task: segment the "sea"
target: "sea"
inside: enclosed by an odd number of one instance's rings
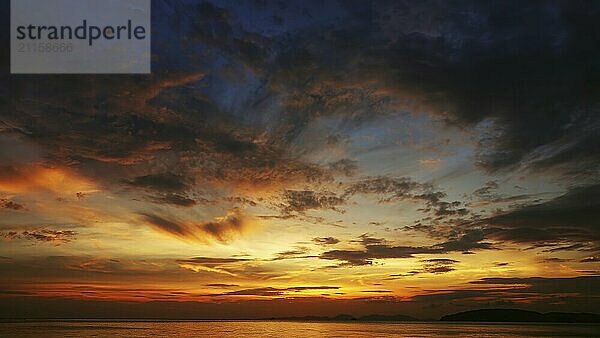
[[[279,321],[253,321],[48,321],[26,322],[0,322],[0,337],[170,337],[210,337],[214,338],[227,337],[339,337],[345,338],[360,337],[600,337],[600,325],[586,324],[511,323],[475,323],[453,322],[321,322]]]

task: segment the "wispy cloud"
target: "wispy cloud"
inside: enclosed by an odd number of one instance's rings
[[[142,220],[152,227],[158,230],[180,238],[196,240],[201,240],[212,239],[223,242],[227,242],[234,237],[254,228],[256,224],[252,217],[244,214],[241,210],[236,208],[229,211],[225,216],[216,218],[212,221],[195,223],[193,222],[170,219],[155,214],[145,213],[140,213]]]

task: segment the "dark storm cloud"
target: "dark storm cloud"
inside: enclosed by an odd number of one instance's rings
[[[573,188],[562,195],[546,202],[524,206],[508,212],[491,217],[482,221],[491,227],[489,237],[493,239],[524,243],[528,243],[539,246],[553,246],[573,249],[598,248],[600,241],[600,231],[596,225],[600,223],[600,184]]]
[[[369,119],[384,112],[387,101],[420,101],[438,113],[444,112],[447,121],[455,125],[480,127],[478,163],[489,171],[510,168],[522,162],[534,169],[563,166],[579,169],[581,174],[592,173],[599,167],[596,152],[600,139],[597,135],[599,102],[595,89],[598,85],[598,60],[592,56],[598,53],[598,26],[595,19],[600,9],[596,4],[584,1],[556,2],[452,2],[441,1],[420,3],[398,1],[387,3],[377,2],[347,3],[338,22],[331,26],[325,25],[290,33],[280,42],[289,47],[279,51],[263,40],[252,38],[252,52],[239,57],[252,65],[268,50],[273,51],[273,66],[263,70],[272,90],[292,92],[287,97],[289,134],[293,135],[309,120],[325,115],[341,116],[354,121]],[[385,87],[386,95],[376,90]],[[234,40],[230,40],[228,47],[232,49]]]
[[[2,114],[1,120],[26,128],[28,139],[40,145],[46,152],[50,160],[62,161],[68,164],[93,161],[109,164],[129,165],[153,159],[158,151],[168,149],[172,146],[183,146],[193,144],[193,133],[187,128],[176,124],[178,119],[172,112],[166,111],[160,112],[148,104],[148,100],[157,95],[166,88],[177,86],[198,80],[198,76],[191,74],[165,75],[155,74],[147,77],[126,76],[119,79],[103,76],[37,77],[35,88],[32,89],[30,80],[16,77],[11,84],[10,110]]]
[[[219,50],[228,56],[239,60],[256,70],[264,65],[264,60],[268,59],[268,48],[271,41],[260,35],[247,32],[239,33],[240,28],[233,17],[228,11],[208,2],[200,2],[202,3],[192,5],[187,8],[174,5],[175,10],[184,11],[191,11],[193,20],[192,24],[188,37],[202,42],[207,45]],[[191,13],[182,13],[183,15],[187,16]]]
[[[516,293],[530,293],[553,294],[575,294],[586,295],[591,297],[600,295],[600,276],[579,276],[581,277],[559,278],[546,278],[540,277],[518,278],[483,278],[479,280],[470,282],[471,284],[482,285],[511,286],[510,291]]]
[[[128,186],[163,192],[181,192],[196,188],[196,184],[217,185],[277,186],[288,181],[312,182],[331,179],[331,174],[336,170],[351,170],[351,166],[330,168],[305,162],[281,143],[278,135],[264,135],[262,129],[246,125],[219,108],[211,98],[192,87],[203,77],[190,71],[172,74],[159,69],[150,77],[127,76],[117,81],[105,76],[71,77],[50,80],[43,78],[36,82],[36,91],[30,91],[27,79],[16,78],[12,85],[9,106],[0,117],[2,123],[26,128],[25,136],[41,147],[49,163],[73,165],[109,186],[122,181]],[[165,202],[177,205],[190,204],[190,201],[166,197]],[[171,168],[168,172],[158,172],[152,167]],[[67,97],[55,92],[56,88],[69,93]],[[202,177],[202,182],[197,182],[194,177]],[[138,175],[131,178],[131,172]]]
[[[564,194],[544,202],[532,200],[527,203],[511,205],[511,209],[499,212],[495,215],[487,218],[483,218],[469,211],[465,214],[450,212],[448,218],[425,218],[413,225],[405,227],[405,230],[421,231],[435,238],[448,238],[435,247],[443,251],[462,251],[468,254],[473,249],[494,249],[492,242],[504,242],[526,244],[533,248],[541,248],[546,252],[569,251],[597,251],[600,247],[600,233],[595,225],[600,221],[598,200],[600,196],[600,185],[594,184],[569,189]],[[488,184],[477,191],[480,196],[488,195],[493,188],[493,184]],[[437,210],[443,211],[446,203],[441,201],[436,204],[441,207]],[[439,211],[432,214],[439,215]]]
[[[593,89],[599,84],[598,60],[590,56],[598,52],[599,26],[593,18],[599,13],[600,6],[583,1],[563,2],[509,2],[466,2],[460,3],[436,2],[436,10],[427,12],[423,6],[407,3],[394,5],[418,28],[411,33],[399,31],[396,44],[386,50],[367,50],[365,59],[375,65],[373,72],[386,69],[391,85],[422,90],[430,103],[450,113],[449,120],[460,124],[471,125],[489,118],[494,122],[481,139],[479,163],[485,168],[493,171],[513,166],[522,161],[531,164],[533,168],[545,168],[566,163],[581,170],[598,168],[598,154],[592,150],[598,146],[598,97]],[[420,25],[410,19],[411,13],[420,13],[426,17]],[[432,33],[433,27],[444,27],[444,35]],[[387,78],[381,71],[377,76]]]
[[[581,4],[569,5],[543,5],[539,3],[516,7],[511,5],[466,3],[458,4],[439,3],[440,9],[432,12],[414,4],[360,4],[348,5],[347,11],[352,19],[346,26],[344,21],[324,35],[310,29],[290,34],[299,43],[290,51],[273,50],[275,67],[271,74],[264,68],[262,75],[270,79],[271,89],[294,91],[297,95],[289,97],[288,106],[292,108],[289,118],[295,128],[301,128],[305,121],[326,114],[358,116],[360,98],[374,90],[353,84],[335,91],[331,84],[317,85],[315,79],[327,78],[338,86],[345,72],[362,74],[389,87],[421,93],[430,105],[449,105],[450,121],[469,124],[481,121],[488,117],[494,118],[502,134],[494,138],[492,153],[481,153],[481,163],[488,168],[509,166],[539,146],[547,144],[559,136],[527,137],[526,127],[544,132],[545,128],[539,128],[533,123],[551,121],[550,133],[563,134],[563,129],[572,130],[579,128],[579,124],[566,126],[562,115],[551,108],[550,118],[541,115],[548,97],[561,97],[544,94],[544,84],[560,92],[569,71],[556,73],[556,66],[552,65],[553,75],[546,74],[547,55],[552,55],[552,60],[582,70],[581,66],[572,62],[570,51],[563,47],[573,42],[579,47],[584,46],[573,33],[577,26],[590,23],[572,21],[571,15],[581,10]],[[223,26],[224,31],[233,36],[234,19],[224,10],[209,6],[222,15],[205,19],[212,28]],[[517,93],[524,84],[513,85],[522,78],[523,69],[527,69],[526,80],[538,85],[532,95],[517,95],[503,88],[514,88]],[[255,39],[251,49],[261,53],[255,54],[244,52],[241,59],[254,64],[269,45],[265,40]],[[390,45],[376,49],[367,47],[373,45],[374,35],[383,39],[394,29],[392,36],[399,37]],[[340,67],[325,67],[327,56],[332,54],[348,62],[336,62]],[[426,25],[413,21],[408,13],[417,13],[430,18]],[[432,27],[444,27],[449,33],[446,37],[432,33]],[[539,36],[532,34],[530,28],[542,25],[548,28]],[[406,19],[404,25],[390,19],[389,11]],[[360,70],[343,67],[361,62]],[[312,48],[302,42],[309,38],[311,42],[320,48]],[[468,7],[469,11],[451,11],[452,6],[457,8]],[[536,15],[533,21],[517,19],[530,15]],[[231,52],[235,49],[233,44],[222,48]],[[539,81],[540,74],[542,78],[551,76],[552,81]],[[518,116],[516,121],[507,120],[506,116]],[[385,96],[373,101],[379,104],[387,98]],[[435,92],[438,96],[430,97],[430,92]],[[214,37],[203,36],[210,41]]]
[[[162,51],[156,58],[157,73],[150,77],[129,77],[114,79],[104,76],[37,79],[36,90],[30,89],[30,82],[15,78],[5,96],[2,121],[15,131],[26,130],[27,135],[49,149],[53,156],[77,162],[92,160],[123,164],[146,162],[165,152],[192,152],[198,163],[215,163],[201,167],[204,175],[220,182],[245,181],[265,184],[291,176],[305,181],[324,178],[328,169],[353,175],[351,162],[334,164],[326,169],[287,156],[290,144],[312,120],[331,115],[345,121],[345,128],[389,114],[390,108],[417,100],[456,126],[478,126],[479,165],[491,171],[513,167],[521,162],[533,169],[563,166],[582,175],[593,173],[598,166],[598,103],[595,89],[598,82],[598,27],[594,19],[600,7],[590,2],[444,2],[423,3],[401,2],[345,2],[334,16],[330,10],[315,11],[302,29],[289,27],[289,31],[253,25],[250,32],[245,17],[208,2],[198,4],[157,2],[158,9],[170,14],[155,21],[160,26],[152,45]],[[217,76],[216,60],[226,60],[241,69],[248,67],[261,85],[243,98],[240,107],[225,107],[215,96],[231,84]],[[190,45],[215,57],[199,61]],[[194,87],[200,80],[210,85],[208,90]],[[166,23],[181,22],[177,30]],[[245,78],[240,75],[232,84]]]

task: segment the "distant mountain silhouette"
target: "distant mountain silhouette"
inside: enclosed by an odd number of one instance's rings
[[[364,321],[419,321],[419,319],[406,315],[383,315],[371,314],[373,315],[369,315],[361,317],[357,320]]]
[[[443,316],[439,321],[462,321],[485,322],[535,322],[558,323],[600,323],[600,315],[589,313],[573,313],[553,312],[545,313],[516,309],[482,309],[480,310],[474,310]],[[287,317],[272,317],[268,319],[273,320],[306,321],[330,321],[339,322],[350,321],[373,322],[396,322],[419,321],[422,320],[406,315],[387,315],[373,314],[360,317],[356,317],[346,314],[340,314],[336,316],[309,316]]]
[[[472,310],[444,316],[439,320],[444,321],[466,321],[489,322],[542,322],[565,323],[600,323],[600,315],[589,313],[567,313],[557,312],[541,313],[533,311],[514,309],[482,309],[480,310]]]
[[[373,314],[360,317],[355,317],[351,315],[345,314],[341,314],[332,317],[322,316],[310,316],[288,317],[273,317],[269,319],[274,320],[279,320],[302,321],[366,321],[389,321],[387,322],[396,321],[419,321],[419,319],[406,315],[385,315]]]

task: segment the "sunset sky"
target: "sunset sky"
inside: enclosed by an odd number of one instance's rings
[[[220,1],[152,0],[152,75],[9,75],[9,51],[2,49],[0,84],[0,316],[137,315],[216,318],[386,313],[432,318],[451,312],[488,307],[511,307],[545,311],[599,311],[600,299],[600,3],[582,1]],[[8,42],[8,1],[2,1],[2,42]]]

